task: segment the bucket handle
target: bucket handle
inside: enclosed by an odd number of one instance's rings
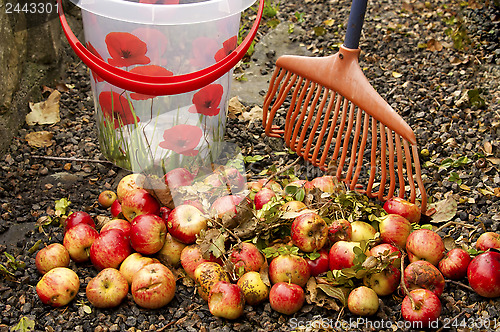
[[[57,0],[58,5],[59,17],[62,28],[71,47],[79,57],[90,69],[107,82],[125,90],[151,95],[171,95],[184,93],[196,90],[208,85],[230,71],[243,57],[246,53],[255,37],[262,17],[265,0],[260,0],[257,16],[249,33],[240,45],[232,52],[223,59],[208,67],[198,71],[186,74],[171,76],[150,76],[133,73],[124,70],[110,65],[93,54],[82,44],[74,34],[68,24],[62,8],[62,0]]]

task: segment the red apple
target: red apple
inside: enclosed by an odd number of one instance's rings
[[[301,250],[305,252],[311,252],[320,250],[325,245],[328,238],[328,227],[324,219],[314,212],[302,214],[295,218],[291,227],[291,236],[293,244],[297,246]]]
[[[464,250],[459,248],[455,248],[446,253],[443,259],[439,262],[438,267],[444,277],[454,280],[458,280],[462,279],[466,276],[467,272],[467,268],[471,260],[471,258],[468,252]]]
[[[52,243],[46,247],[42,248],[37,254],[35,258],[35,264],[37,269],[41,274],[45,274],[50,270],[56,267],[68,267],[70,262],[70,257],[69,253],[66,248],[62,244],[58,243]]]
[[[365,222],[359,221],[355,221],[351,223],[352,230],[351,241],[355,242],[368,241],[374,238],[377,231],[376,230],[373,226]]]
[[[170,233],[166,233],[165,242],[163,246],[157,254],[156,257],[164,264],[169,266],[176,267],[180,263],[180,259],[182,251],[187,245],[183,243],[174,238]]]
[[[114,268],[118,268],[124,259],[132,253],[132,249],[129,241],[121,230],[115,229],[111,229],[104,232],[101,232],[90,248],[90,259],[93,265],[99,270],[110,267]]]
[[[95,229],[96,227],[95,223],[91,216],[87,213],[82,211],[75,211],[70,214],[66,219],[64,223],[65,223],[65,231],[80,223],[87,224],[93,228]]]
[[[305,296],[304,291],[300,286],[293,283],[283,282],[278,282],[273,285],[270,291],[269,296],[269,300],[271,308],[276,311],[283,314],[291,315],[297,312],[301,309],[303,305],[305,300]]]
[[[216,199],[212,204],[210,210],[212,216],[220,217],[226,213],[232,213],[236,214],[237,212],[236,206],[242,201],[244,197],[236,195],[226,195]]]
[[[206,213],[205,207],[203,205],[199,200],[186,200],[181,204],[187,205],[191,205],[199,209],[202,213]]]
[[[194,273],[197,266],[203,262],[211,262],[209,261],[216,262],[222,264],[220,260],[216,258],[210,253],[209,258],[204,258],[199,246],[197,245],[189,245],[183,249],[181,253],[180,260],[182,266],[186,273],[191,279],[195,280]]]
[[[137,252],[135,252],[126,257],[120,265],[119,269],[120,273],[124,276],[130,286],[132,282],[133,278],[137,272],[145,266],[149,264],[158,263],[158,260],[150,257],[146,257]]]
[[[354,252],[354,248],[356,247],[360,248],[360,243],[356,242],[338,241],[333,244],[330,250],[329,257],[330,270],[340,270],[344,268],[348,268],[354,266],[354,260],[356,256]]]
[[[45,273],[36,285],[36,292],[42,303],[56,307],[64,306],[73,300],[77,294],[80,286],[80,281],[78,275],[71,269],[64,267],[56,267]]]
[[[89,260],[89,255],[90,249],[92,245],[99,235],[99,234],[94,228],[87,224],[83,223],[74,226],[68,229],[64,235],[63,244],[67,249],[72,260],[78,263],[84,262]]]
[[[335,242],[342,241],[351,241],[352,233],[352,227],[350,222],[345,219],[337,219],[332,222],[329,226],[328,231],[328,238],[332,246]]]
[[[201,262],[196,268],[194,273],[195,279],[197,286],[198,293],[203,300],[208,301],[210,291],[215,284],[219,281],[225,281],[230,282],[229,277],[225,270],[218,263],[212,262]]]
[[[247,189],[254,192],[255,193],[262,189],[263,185],[258,181],[248,181],[246,185]]]
[[[167,228],[163,220],[159,216],[151,214],[143,214],[134,218],[131,224],[130,235],[130,243],[133,249],[138,252],[145,255],[151,255],[157,253],[164,245],[167,232]]]
[[[379,228],[380,236],[381,240],[385,243],[393,244],[400,248],[404,248],[408,237],[412,229],[411,224],[407,219],[399,215],[395,214],[389,214],[384,216],[379,219]]]
[[[224,168],[217,171],[224,177],[225,181],[231,190],[232,193],[238,193],[242,191],[246,186],[246,179],[244,175],[237,169],[234,167],[224,167]]]
[[[486,232],[482,234],[481,234],[478,239],[476,243],[476,249],[478,250],[485,251],[492,248],[496,249],[500,249],[500,234],[493,232]]]
[[[115,200],[112,204],[110,208],[110,212],[113,217],[115,218],[119,216],[122,212],[121,205],[119,201],[117,200]]]
[[[500,297],[500,253],[496,251],[488,251],[475,257],[470,263],[467,270],[467,277],[470,285],[476,293],[483,297],[492,298]]]
[[[186,244],[191,244],[195,242],[200,232],[207,228],[207,219],[199,209],[191,205],[179,205],[172,210],[167,220],[167,225],[168,231],[173,237]]]
[[[324,192],[332,193],[336,191],[338,187],[336,184],[337,180],[334,176],[326,175],[325,176],[317,177],[310,181],[313,187],[317,188]]]
[[[319,249],[318,253],[320,256],[313,260],[307,257],[305,259],[309,266],[310,271],[312,276],[317,276],[322,273],[329,271],[329,251],[324,248],[320,250]]]
[[[427,229],[420,229],[414,231],[407,237],[406,248],[410,262],[413,262],[419,260],[425,260],[436,266],[438,265],[439,261],[443,258],[445,249],[443,241],[441,237],[437,233]]]
[[[239,317],[243,314],[245,305],[245,298],[243,292],[238,285],[225,281],[219,281],[211,288],[208,301],[208,307],[213,316],[229,319],[235,319]]]
[[[388,255],[394,252],[398,252],[397,258],[401,258],[401,251],[396,247],[395,246],[388,243],[383,243],[377,245],[370,249],[369,254],[370,252],[370,256],[374,256],[375,257],[384,255]]]
[[[176,280],[172,272],[164,265],[160,263],[153,263],[145,266],[139,270],[132,280],[131,291],[135,303],[141,307],[148,309],[158,309],[168,304],[175,297],[176,284]]]
[[[406,287],[410,290],[418,288],[424,288],[429,290],[436,294],[439,298],[443,292],[445,284],[444,278],[440,271],[433,265],[429,262],[420,260],[409,264],[404,271],[404,276],[403,276]]]
[[[401,272],[398,268],[392,265],[389,265],[381,271],[365,275],[363,282],[365,286],[369,287],[374,290],[377,295],[381,296],[385,296],[393,293],[398,287],[400,283]]]
[[[377,311],[379,306],[379,299],[377,293],[372,289],[368,287],[364,286],[359,286],[351,291],[348,297],[348,301],[347,302],[349,311],[355,315],[364,316],[370,316],[374,315]]]
[[[383,209],[389,214],[396,214],[401,216],[407,219],[411,223],[419,223],[421,216],[421,212],[419,207],[415,204],[405,200],[399,197],[393,197],[388,200],[384,203]]]
[[[243,292],[245,297],[245,302],[250,305],[256,305],[263,302],[268,298],[269,292],[269,288],[264,282],[259,272],[253,271],[249,271],[244,274],[238,279],[237,284]]]
[[[265,261],[264,257],[259,250],[253,243],[243,242],[238,245],[235,245],[232,249],[229,255],[229,259],[228,259],[232,266],[233,270],[239,276],[240,276],[247,272],[252,271],[259,271]]]
[[[263,206],[267,203],[271,201],[272,198],[276,197],[276,195],[274,191],[270,189],[266,188],[263,188],[257,192],[254,197],[254,202],[256,211],[257,210],[261,210]]]
[[[136,217],[140,215],[147,214],[153,214],[159,216],[160,212],[160,206],[157,200],[150,194],[144,189],[136,189],[126,194],[123,198],[121,202],[122,214],[127,220],[131,222]]]
[[[412,326],[420,328],[432,327],[437,329],[438,325],[438,319],[441,313],[442,306],[438,297],[432,292],[426,289],[415,289],[410,292],[410,295],[405,297],[401,306],[401,312],[402,316],[405,321],[412,322]],[[412,297],[415,304],[414,308],[408,296]]]
[[[129,221],[122,219],[112,219],[101,228],[100,232],[103,232],[110,229],[117,229],[123,231],[125,235],[129,240],[130,236],[131,225]]]
[[[106,268],[98,273],[96,277],[92,278],[89,282],[86,288],[86,296],[89,302],[94,306],[98,308],[108,308],[117,307],[126,297],[128,293],[129,287],[128,283],[124,276],[117,269],[111,268]]]
[[[117,198],[117,196],[115,192],[110,190],[105,190],[100,193],[98,197],[98,201],[101,206],[105,208],[107,208],[111,207],[111,206]]]
[[[143,188],[144,183],[146,178],[144,174],[132,173],[134,174],[129,174],[122,178],[119,182],[116,191],[117,196],[117,200],[121,203],[124,196],[130,192],[136,189]]]
[[[174,168],[166,173],[165,176],[165,182],[167,185],[171,190],[177,188],[181,186],[187,186],[191,184],[194,178],[194,175],[186,169],[184,168]]]
[[[270,280],[273,284],[280,282],[288,282],[296,284],[301,287],[305,286],[310,277],[310,272],[309,267],[306,261],[303,257],[289,254],[281,255],[276,257],[270,262],[269,267],[269,276]]]

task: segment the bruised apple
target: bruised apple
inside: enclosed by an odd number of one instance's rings
[[[201,298],[207,301],[211,290],[214,285],[219,281],[225,280],[229,282],[229,277],[225,270],[218,263],[212,262],[204,262],[199,264],[195,270],[194,274],[198,292]]]
[[[237,275],[241,275],[247,272],[252,271],[259,271],[265,261],[264,256],[260,252],[258,248],[254,244],[246,242],[242,242],[239,244],[234,246],[231,251],[229,255],[229,261]]]
[[[208,302],[208,307],[213,316],[229,319],[235,319],[239,317],[243,314],[245,305],[245,298],[243,292],[238,285],[222,280],[214,284],[210,291]]]
[[[296,217],[292,223],[291,230],[291,236],[293,244],[295,245],[304,252],[311,252],[320,250],[325,245],[328,238],[328,227],[324,219],[314,212],[302,214]]]
[[[55,307],[64,306],[73,300],[77,295],[80,285],[80,281],[78,275],[71,269],[64,267],[56,267],[45,273],[36,285],[36,291],[38,296],[43,303]]]
[[[129,289],[129,285],[125,277],[121,274],[119,270],[112,268],[106,268],[98,273],[96,277],[92,278],[87,285],[86,290],[86,297],[92,305],[98,308],[110,308],[118,306],[128,294]]]
[[[244,274],[238,279],[237,284],[240,287],[244,294],[246,303],[250,305],[256,305],[264,301],[268,298],[269,292],[269,288],[264,282],[261,277],[260,273],[255,271],[249,271]]]
[[[377,293],[372,289],[368,287],[364,286],[359,286],[351,291],[349,295],[347,300],[348,308],[350,312],[356,315],[363,316],[369,316],[374,315],[377,311],[379,307],[379,299]]]
[[[337,219],[332,222],[329,226],[328,231],[328,237],[330,244],[334,244],[335,242],[342,241],[351,241],[352,235],[352,227],[350,222],[345,219]]]
[[[330,270],[340,270],[344,268],[348,268],[353,266],[356,255],[354,251],[354,248],[358,247],[361,251],[360,243],[356,242],[338,241],[332,245],[329,255],[329,260]]]
[[[198,245],[189,245],[184,248],[181,253],[180,258],[180,262],[187,275],[192,279],[195,280],[194,272],[198,265],[204,262],[212,262],[223,263],[219,259],[215,258],[210,252],[208,258],[204,258],[200,248]]]
[[[158,309],[168,304],[175,297],[176,283],[176,279],[171,271],[164,265],[160,263],[153,263],[145,266],[139,270],[132,280],[131,291],[134,301],[141,307],[148,309]]]
[[[120,265],[119,272],[124,276],[128,283],[131,284],[134,276],[137,272],[145,266],[149,264],[157,263],[158,261],[153,258],[144,256],[137,252],[131,254],[126,258],[123,261]]]
[[[411,290],[418,288],[424,288],[429,290],[436,294],[439,298],[443,292],[445,284],[444,278],[442,274],[435,266],[428,262],[419,260],[409,264],[404,271],[403,277],[407,288]]]

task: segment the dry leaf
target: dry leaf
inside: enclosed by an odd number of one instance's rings
[[[443,48],[442,44],[439,41],[435,39],[430,39],[427,43],[427,49],[430,51],[441,51]]]
[[[258,106],[254,106],[250,111],[244,112],[241,115],[242,119],[246,122],[259,121],[262,119],[263,115],[263,109]]]
[[[36,148],[47,147],[51,146],[54,142],[52,139],[53,135],[53,133],[46,131],[39,131],[41,132],[36,132],[28,133],[25,137],[26,140],[29,145]]]
[[[431,222],[436,223],[445,222],[450,220],[456,215],[457,209],[457,202],[451,195],[445,199],[435,203],[429,205],[428,209],[435,209],[436,211],[431,217]]]
[[[43,124],[52,124],[56,123],[60,121],[59,110],[59,102],[61,95],[60,91],[54,90],[50,95],[47,100],[42,102],[36,103],[28,103],[31,111],[26,117],[26,121],[28,125]]]
[[[402,74],[394,71],[393,73],[392,71],[392,75],[394,78],[398,78],[402,76]]]
[[[484,146],[484,151],[488,154],[492,154],[493,149],[492,146],[491,142],[485,142],[483,148]]]
[[[243,112],[244,107],[240,102],[237,96],[230,99],[228,105],[228,116],[232,119],[238,118],[236,117]]]
[[[334,22],[334,20],[332,19],[327,19],[329,20],[325,20],[323,23],[327,26],[333,26]]]
[[[306,300],[308,304],[314,304],[331,310],[338,311],[340,310],[340,307],[336,301],[334,297],[330,297],[320,288],[326,286],[330,285],[325,285],[320,287],[320,284],[317,284],[315,277],[311,277],[308,281],[305,288],[306,296]]]

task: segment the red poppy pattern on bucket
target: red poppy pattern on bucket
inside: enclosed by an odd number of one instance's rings
[[[163,136],[164,141],[160,142],[159,145],[161,148],[171,150],[176,153],[187,156],[195,156],[198,154],[198,150],[194,150],[198,145],[203,134],[202,130],[197,126],[190,125],[184,124],[180,124],[172,127],[164,131]]]
[[[150,59],[145,55],[147,51],[147,45],[135,35],[125,32],[111,32],[106,35],[105,42],[111,58],[108,58],[108,64],[118,67],[126,67],[134,65],[146,64],[150,64]]]
[[[236,49],[237,43],[237,36],[234,36],[230,38],[223,42],[223,47],[217,51],[217,52],[214,57],[215,61],[220,61],[223,59],[233,51]]]
[[[126,98],[116,92],[106,91],[99,94],[99,103],[104,116],[107,121],[112,121],[115,129],[125,125],[133,124],[140,121],[138,117],[134,115],[132,106]]]
[[[154,65],[148,65],[144,66],[139,66],[134,68],[130,70],[130,72],[143,75],[150,76],[172,76],[173,74],[172,72],[160,66]],[[136,100],[144,100],[151,99],[157,96],[137,93],[131,93],[129,98]]]
[[[207,37],[199,37],[192,41],[192,58],[190,59],[190,63],[197,68],[204,68],[214,63],[214,55],[219,49],[219,43],[215,39]]]
[[[223,95],[223,89],[222,85],[218,84],[211,84],[201,89],[193,95],[192,101],[194,105],[189,108],[189,113],[198,113],[207,116],[215,116],[219,114],[220,110],[219,106]]]
[[[101,60],[105,61],[90,42],[87,42],[86,45],[90,52]],[[92,70],[91,72],[95,83],[100,82],[101,82],[105,81]]]

